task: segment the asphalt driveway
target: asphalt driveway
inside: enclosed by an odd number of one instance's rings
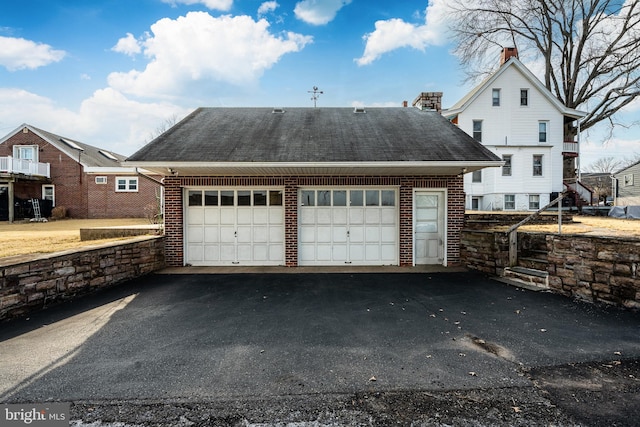
[[[285,397],[352,396],[376,393],[445,393],[484,390],[529,390],[534,386],[536,369],[592,363],[615,367],[640,358],[640,313],[575,302],[561,296],[518,289],[471,272],[407,274],[278,274],[154,275],[17,320],[0,325],[0,403],[53,401],[76,402],[85,409],[106,401],[239,402],[281,400]],[[626,390],[639,386],[633,370]],[[621,421],[632,410],[622,405]],[[526,407],[513,398],[513,408]]]

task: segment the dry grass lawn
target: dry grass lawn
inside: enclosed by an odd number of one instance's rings
[[[110,239],[86,241],[80,241],[80,228],[143,225],[150,225],[145,218],[128,218],[123,219],[77,220],[73,219],[36,223],[38,222],[16,223],[0,222],[0,258],[19,255],[50,253],[113,241],[121,240],[123,239]]]
[[[575,215],[572,222],[562,224],[562,234],[584,234],[608,236],[619,236],[640,237],[640,220],[614,218],[602,216],[581,216]],[[558,233],[558,223],[547,225],[527,225],[521,226],[519,230],[554,233]]]

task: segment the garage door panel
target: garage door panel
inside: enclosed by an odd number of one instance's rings
[[[253,230],[253,236],[252,238],[253,242],[260,243],[264,243],[268,242],[269,232],[269,228],[266,226],[258,226],[254,225]]]
[[[282,190],[244,190],[190,189],[188,190],[189,203],[186,208],[185,223],[185,262],[201,265],[228,265],[233,264],[256,265],[278,265],[284,262],[284,208],[281,198],[267,196]]]
[[[188,248],[189,253],[189,257],[188,261],[191,262],[195,262],[204,260],[203,259],[203,249],[202,245],[189,245]]]
[[[332,217],[330,208],[318,208],[316,211],[316,223],[319,224],[331,224],[331,219]]]
[[[300,192],[306,197],[299,209],[299,261],[301,265],[343,265],[347,263],[354,265],[398,264],[398,233],[397,229],[398,215],[396,200],[397,190],[385,189],[381,190],[371,189],[364,190],[328,189],[304,189]],[[327,197],[330,192],[332,197]]]
[[[382,208],[381,211],[381,223],[384,224],[394,224],[397,222],[397,218],[396,209],[394,208]]]
[[[219,241],[219,227],[215,227],[207,226],[204,229],[204,243],[218,243]]]
[[[276,226],[269,226],[269,242],[274,243],[284,243],[284,230],[282,227]]]
[[[206,208],[204,211],[204,224],[211,225],[218,225],[220,222],[220,211],[217,207],[212,209]]]
[[[204,248],[204,261],[209,261],[216,262],[220,260],[220,249],[219,245],[205,245]]]
[[[331,242],[332,235],[332,231],[331,227],[327,226],[318,226],[317,229],[317,233],[315,239],[319,242]]]
[[[203,241],[203,231],[202,226],[189,226],[187,229],[188,241],[191,243],[199,243]]]
[[[268,221],[269,224],[274,225],[280,225],[284,224],[284,210],[281,208],[270,208],[268,212],[269,216]]]
[[[193,208],[190,208],[189,216],[187,222],[188,225],[200,225],[204,223],[204,209],[202,208],[197,208],[191,207]]]
[[[335,226],[331,228],[332,237],[332,241],[335,243],[343,243],[347,242],[347,240],[348,230],[346,226]]]
[[[234,208],[229,208],[225,207],[220,209],[220,224],[227,225],[235,225],[236,221],[236,212]]]
[[[369,208],[365,210],[365,223],[368,224],[379,224],[380,222],[380,210],[377,208]]]
[[[246,225],[252,223],[252,209],[247,207],[237,208],[237,218],[236,223],[238,224],[242,224]]]
[[[347,245],[345,244],[335,244],[334,242],[333,249],[333,253],[332,260],[338,260],[338,261],[342,260],[347,259]]]
[[[366,227],[365,232],[365,241],[368,242],[379,242],[380,238],[380,229],[377,227]]]
[[[255,225],[258,224],[268,224],[269,220],[269,213],[267,209],[268,208],[254,208],[253,213],[252,211],[253,217],[252,223]]]

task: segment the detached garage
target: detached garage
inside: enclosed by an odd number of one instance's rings
[[[486,167],[501,166],[501,160],[436,112],[401,107],[365,109],[335,108],[302,108],[282,109],[252,108],[200,108],[129,158],[127,163],[165,176],[165,210],[166,260],[170,266],[264,266],[411,265],[424,264],[456,265],[459,261],[459,235],[464,216],[463,174]]]

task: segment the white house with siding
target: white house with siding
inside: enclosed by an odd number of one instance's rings
[[[575,174],[579,135],[578,122],[586,113],[565,107],[519,60],[515,48],[505,48],[502,54],[500,68],[449,109],[444,110],[442,114],[502,159],[505,164],[500,168],[488,168],[465,174],[464,183],[466,209],[474,210],[515,210],[519,211],[536,210],[550,202],[552,196],[570,186],[576,186]]]

